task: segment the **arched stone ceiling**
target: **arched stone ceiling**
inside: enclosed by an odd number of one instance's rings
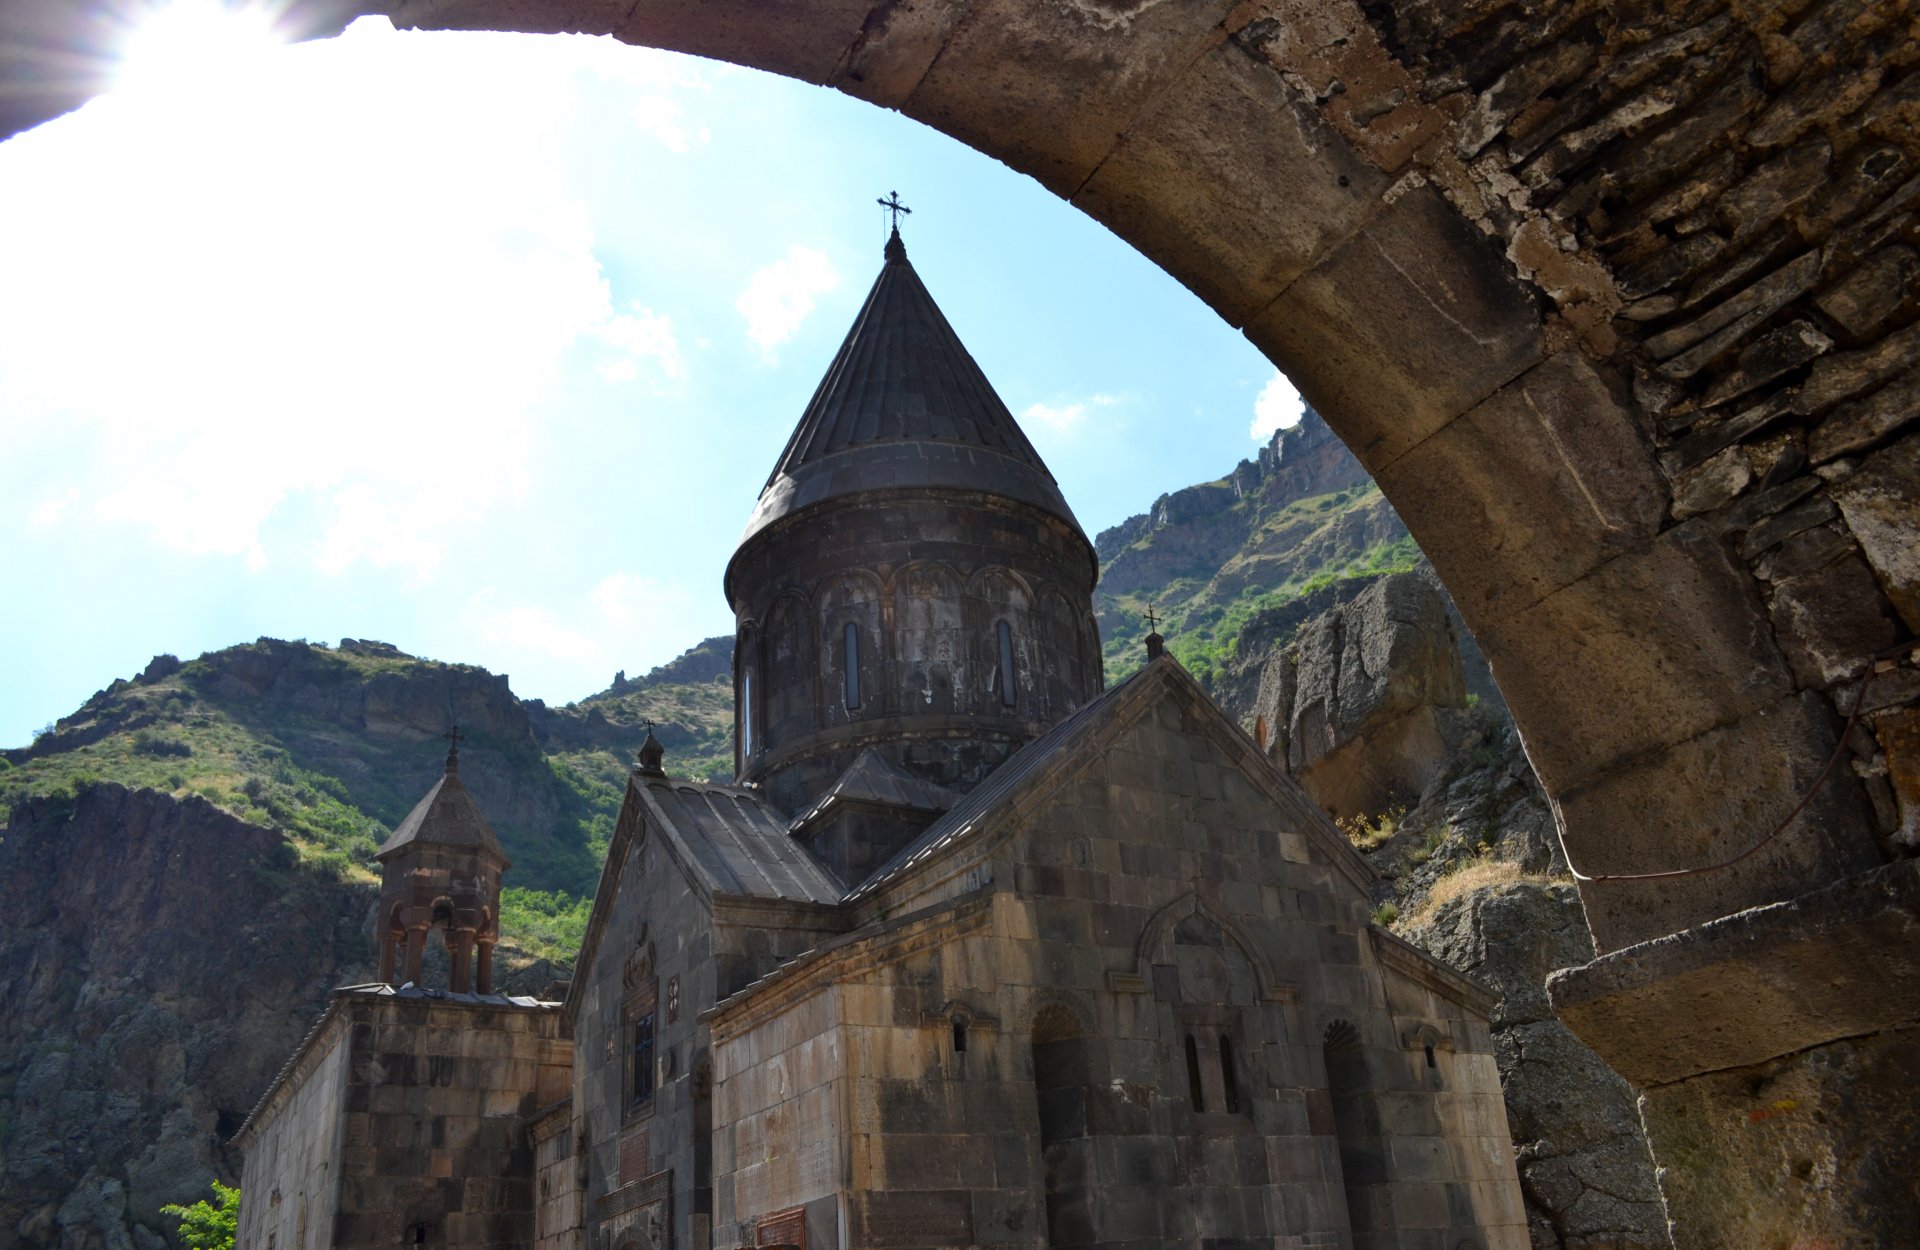
[[[1370,468],[1440,572],[1487,652],[1584,873],[1628,874],[1711,865],[1749,848],[1816,786],[1864,664],[1920,627],[1920,561],[1913,555],[1920,442],[1905,424],[1920,404],[1915,293],[1920,94],[1907,5],[1829,2],[1353,0],[400,0],[383,8],[400,27],[588,32],[737,62],[817,82],[920,119],[1028,173],[1114,230],[1197,292],[1281,366]],[[1591,928],[1603,952],[1796,894],[1880,863],[1912,832],[1920,725],[1911,709],[1875,720],[1788,830],[1734,867],[1690,876],[1582,884]],[[90,34],[67,4],[21,0],[0,21],[13,127],[71,105]],[[335,30],[364,5],[311,0],[297,12],[309,31]],[[1910,669],[1881,684],[1913,693]]]

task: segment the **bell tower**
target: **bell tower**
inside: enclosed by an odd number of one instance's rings
[[[449,991],[484,995],[492,993],[492,951],[498,940],[500,878],[510,864],[496,837],[459,776],[458,727],[450,730],[445,772],[375,854],[384,872],[376,922],[380,956],[379,980],[391,985],[420,984],[426,944],[438,930],[450,956]]]
[[[882,269],[858,316],[775,465],[726,572],[725,588],[737,621],[735,672],[737,775],[791,815],[806,809],[868,752],[868,774],[884,765],[936,787],[964,792],[1027,742],[1089,701],[1104,685],[1091,599],[1098,559],[1046,466],[934,302],[909,260],[896,225],[885,246]]]

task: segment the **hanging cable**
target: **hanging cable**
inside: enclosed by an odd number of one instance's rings
[[[1850,714],[1833,750],[1819,774],[1801,800],[1769,833],[1737,855],[1717,863],[1695,867],[1652,872],[1620,874],[1586,874],[1574,867],[1564,836],[1560,835],[1562,854],[1575,881],[1591,883],[1648,881],[1696,876],[1728,869],[1748,859],[1777,839],[1805,810],[1824,785],[1847,748],[1848,741],[1860,715],[1880,663],[1920,647],[1920,643],[1906,642],[1871,656],[1859,680]]]

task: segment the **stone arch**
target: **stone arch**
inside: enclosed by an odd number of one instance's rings
[[[1135,982],[1144,987],[1152,984],[1153,965],[1168,958],[1176,926],[1191,917],[1202,917],[1220,931],[1248,961],[1255,978],[1254,993],[1257,1001],[1291,1003],[1297,998],[1294,988],[1278,980],[1266,956],[1238,922],[1220,911],[1196,892],[1189,891],[1169,902],[1150,917],[1136,943]]]
[[[1751,446],[1772,413],[1807,422],[1889,377],[1883,372],[1790,402],[1812,352],[1868,368],[1872,345],[1901,325],[1836,317],[1826,296],[1861,259],[1848,247],[1816,248],[1884,207],[1920,143],[1885,126],[1903,90],[1883,45],[1850,36],[1839,53],[1770,59],[1760,41],[1829,31],[1831,5],[1810,4],[1777,32],[1680,9],[1567,26],[1560,4],[1449,9],[1403,0],[1317,12],[1312,37],[1257,9],[1214,5],[1030,12],[1025,7],[949,8],[907,23],[889,5],[799,0],[744,22],[730,5],[519,7],[461,0],[401,10],[403,26],[573,29],[744,64],[836,88],[925,122],[1040,180],[1164,267],[1279,364],[1376,477],[1450,587],[1490,660],[1557,811],[1571,855],[1591,871],[1622,873],[1714,863],[1745,846],[1800,795],[1836,740],[1830,676],[1790,665],[1752,569],[1719,535],[1748,531],[1766,508],[1715,512],[1729,490],[1693,475],[1719,449]],[[1881,861],[1862,789],[1841,769],[1810,817],[1734,869],[1692,878],[1582,887],[1602,951],[1798,893]],[[1723,190],[1777,174],[1807,129],[1781,101],[1841,100],[1821,128],[1853,147],[1815,153],[1819,203],[1798,235]],[[1707,48],[1750,93],[1727,98],[1724,77],[1633,73],[1625,58],[1663,42]],[[1774,329],[1801,346],[1800,365],[1762,379],[1748,350]],[[1759,502],[1831,492],[1790,463]],[[1581,92],[1539,69],[1564,51],[1584,68]],[[1894,629],[1883,599],[1865,614],[1861,638]],[[1855,672],[1868,651],[1851,642],[1830,669]],[[1710,168],[1699,202],[1670,191]],[[1876,596],[1864,565],[1849,565],[1850,586]],[[1890,528],[1894,547],[1911,547],[1913,523]],[[1826,441],[1882,439],[1870,426]]]
[[[1368,465],[1453,590],[1522,726],[1574,852],[1590,870],[1626,872],[1712,862],[1752,840],[1754,822],[1791,804],[1836,737],[1829,688],[1895,627],[1886,609],[1827,666],[1781,647],[1793,622],[1770,617],[1751,568],[1718,535],[1750,530],[1765,507],[1719,508],[1754,479],[1750,467],[1704,484],[1695,469],[1786,419],[1806,425],[1890,379],[1861,354],[1911,322],[1911,310],[1854,316],[1840,297],[1863,258],[1847,240],[1890,207],[1920,142],[1891,123],[1907,85],[1882,41],[1835,27],[1830,4],[1807,4],[1776,30],[1677,9],[1564,28],[1562,4],[1453,10],[1401,0],[1318,13],[1312,38],[1258,9],[1214,5],[1033,12],[958,7],[904,23],[888,5],[795,0],[745,22],[732,6],[503,5],[487,0],[403,6],[403,27],[576,30],[735,62],[833,87],[931,125],[1039,179],[1168,270],[1277,361]],[[1821,808],[1767,853],[1712,877],[1585,890],[1603,950],[1802,891],[1879,861],[1861,791],[1841,770]],[[61,49],[57,63],[24,51],[6,64],[29,81],[0,123],[16,129],[71,106],[86,90],[66,70],[103,32],[27,25],[9,47]],[[1811,202],[1793,230],[1728,190],[1766,183],[1807,159]],[[1625,58],[1662,41],[1706,48],[1746,92],[1727,95],[1727,76],[1633,73]],[[1818,432],[1807,459],[1873,449],[1893,429],[1868,423]],[[1749,347],[1804,322],[1795,365],[1762,378]],[[293,31],[327,33],[363,6],[307,0],[285,16]],[[1775,498],[1833,493],[1789,463],[1768,470]],[[1814,124],[1794,102],[1833,101],[1810,157],[1794,149]],[[1539,69],[1560,52],[1585,68],[1580,92]],[[1769,59],[1763,39],[1813,40],[1819,54]],[[1907,629],[1920,625],[1908,582],[1881,566],[1880,583],[1900,590]],[[1804,389],[1816,355],[1851,380]],[[1910,548],[1913,520],[1895,516],[1887,540]],[[1723,818],[1700,847],[1703,800]],[[1670,193],[1700,175],[1699,198]],[[1714,774],[1712,793],[1679,781]]]
[[[921,714],[946,714],[972,712],[976,701],[968,683],[970,655],[962,577],[951,565],[936,561],[916,561],[896,570],[891,579],[891,596],[894,606],[892,636],[903,710]]]

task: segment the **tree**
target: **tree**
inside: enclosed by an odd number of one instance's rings
[[[170,1204],[160,1208],[161,1213],[178,1217],[180,1240],[188,1250],[234,1250],[241,1193],[240,1188],[227,1186],[215,1179],[211,1184],[217,1203],[202,1199],[189,1206]]]

